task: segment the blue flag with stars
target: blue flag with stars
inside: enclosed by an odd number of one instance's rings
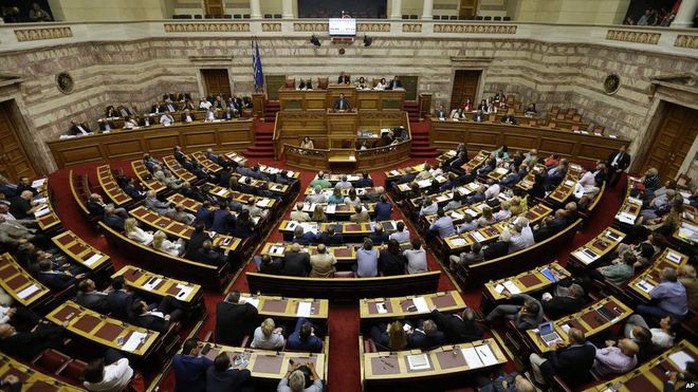
[[[255,90],[259,92],[262,88],[264,83],[264,78],[263,74],[260,54],[258,44],[256,40],[252,42],[252,49],[253,71],[253,76],[255,84]]]

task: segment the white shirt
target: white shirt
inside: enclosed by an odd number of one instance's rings
[[[160,118],[160,123],[165,126],[170,125],[174,122],[174,120],[171,115],[163,114]]]
[[[492,184],[492,185],[488,187],[486,191],[484,193],[486,198],[489,199],[497,198],[500,192],[500,188],[499,184]]]
[[[650,331],[652,336],[651,340],[654,345],[664,349],[668,348],[672,346],[674,342],[674,337],[666,332],[660,328],[651,328]]]
[[[394,240],[395,240],[400,243],[409,242],[410,240],[410,235],[409,231],[405,228],[401,233],[397,231],[390,234],[389,239]]]
[[[210,102],[205,100],[200,102],[199,108],[204,109],[208,109],[212,106]]]
[[[532,229],[528,225],[521,229],[521,234],[512,234],[510,242],[509,253],[512,253],[522,249],[524,249],[535,244]]]
[[[127,358],[122,358],[116,362],[104,367],[104,377],[102,381],[98,383],[94,383],[84,382],[83,384],[86,389],[90,391],[118,392],[124,389],[129,382],[133,375],[133,369],[129,367],[129,362]]]

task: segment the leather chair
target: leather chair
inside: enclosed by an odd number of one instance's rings
[[[323,90],[327,90],[329,85],[329,78],[325,77],[323,78],[318,78],[318,82],[317,85],[319,89]]]
[[[295,78],[286,78],[284,86],[287,89],[295,89],[296,87],[296,83]]]
[[[35,366],[41,369],[45,373],[57,375],[64,371],[64,370],[73,359],[67,355],[53,349],[46,349],[30,362]]]

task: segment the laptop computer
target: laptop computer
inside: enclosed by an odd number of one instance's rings
[[[554,343],[558,341],[562,341],[562,339],[559,335],[554,329],[552,322],[547,322],[539,325],[538,329],[539,331],[539,335],[544,342],[549,346]]]

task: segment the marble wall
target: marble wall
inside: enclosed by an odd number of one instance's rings
[[[577,108],[587,120],[606,126],[607,131],[634,140],[632,148],[646,131],[645,118],[650,107],[651,77],[686,72],[698,73],[698,63],[692,57],[649,52],[591,44],[543,42],[533,39],[401,37],[376,37],[372,46],[367,48],[358,43],[346,46],[344,56],[338,53],[339,46],[325,40],[319,49],[309,44],[306,37],[259,37],[264,74],[300,77],[335,76],[343,69],[356,77],[389,77],[396,74],[419,76],[419,91],[432,93],[435,100],[449,103],[455,69],[483,69],[480,94],[487,96],[499,89],[516,94],[523,103],[535,102],[542,113],[552,106]],[[123,41],[95,41],[4,53],[0,57],[1,68],[15,70],[23,79],[19,91],[19,104],[28,128],[36,141],[35,157],[44,164],[41,170],[48,172],[55,168],[44,142],[55,139],[66,130],[71,119],[90,122],[93,127],[106,105],[133,102],[140,108],[148,106],[165,91],[189,91],[198,96],[203,90],[200,74],[201,68],[226,68],[234,91],[246,94],[252,92],[250,38],[173,36]],[[70,72],[75,81],[75,91],[68,95],[59,92],[55,84],[55,74],[61,71]],[[601,85],[608,73],[616,73],[621,79],[621,88],[615,95],[606,95]]]

